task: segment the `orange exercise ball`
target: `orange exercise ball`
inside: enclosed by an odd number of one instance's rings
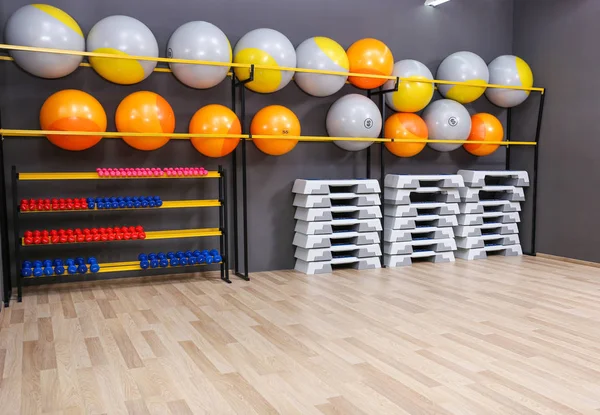
[[[233,111],[223,105],[211,104],[201,108],[195,113],[190,122],[189,127],[189,132],[193,134],[241,134],[241,125],[239,119]],[[218,137],[220,138],[192,138],[191,141],[197,151],[206,156],[215,158],[222,157],[230,153],[235,149],[241,138]]]
[[[105,132],[107,127],[107,117],[102,105],[92,96],[80,90],[69,89],[57,92],[50,96],[44,103],[40,112],[40,125],[43,130],[76,131],[90,131]],[[48,140],[55,145],[66,150],[77,151],[88,149],[96,144],[102,139],[102,135],[87,136],[75,135],[47,135]]]
[[[379,40],[371,38],[366,38],[357,41],[350,46],[347,51],[349,62],[349,71],[352,73],[360,73],[391,76],[394,66],[394,59],[391,51],[384,43]],[[373,89],[383,85],[388,80],[384,79],[369,78],[350,76],[348,79],[350,83],[359,88],[364,89]]]
[[[413,113],[395,113],[386,120],[384,128],[384,137],[402,140],[420,140],[428,138],[428,129],[424,120],[419,116]],[[390,152],[399,157],[411,157],[421,152],[425,147],[427,143],[404,143],[400,141],[396,142],[386,142],[385,145]]]
[[[117,109],[115,117],[116,127],[119,132],[162,133],[173,133],[175,128],[175,116],[171,107],[167,101],[159,95],[153,92],[147,91],[139,91],[129,95],[122,100]],[[169,141],[170,137],[162,137],[140,136],[136,137],[128,136],[122,136],[123,140],[132,147],[137,149],[146,151],[158,149],[163,146]]]
[[[296,115],[289,109],[280,105],[273,105],[262,108],[254,117],[251,123],[251,135],[276,135],[281,136],[285,135],[296,136],[300,136],[301,132],[300,122]],[[291,151],[297,144],[299,140],[273,139],[253,139],[256,146],[263,152],[269,155],[277,156],[285,154]]]
[[[474,141],[503,141],[504,137],[504,130],[502,124],[495,116],[488,113],[476,113],[471,118],[471,129],[470,134],[467,140]],[[491,154],[499,148],[499,144],[463,144],[465,150],[476,156],[486,156]]]

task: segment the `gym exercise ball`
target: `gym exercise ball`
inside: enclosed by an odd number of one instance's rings
[[[132,17],[120,15],[113,15],[105,18],[96,23],[89,32],[87,39],[87,51],[92,52],[126,56],[140,56],[157,58],[159,54],[157,41],[150,29],[142,22]],[[158,62],[153,61],[147,61],[90,57],[90,63],[94,70],[105,79],[118,84],[128,85],[140,82],[148,77],[153,71]]]
[[[426,124],[421,117],[413,113],[395,113],[386,120],[384,127],[384,137],[400,140],[395,142],[386,142],[385,146],[391,153],[399,157],[411,157],[421,152],[426,147],[426,142],[418,143],[402,142],[402,140],[426,140],[428,137],[428,129]]]
[[[237,63],[296,68],[296,54],[293,45],[286,36],[275,30],[267,28],[259,28],[246,33],[236,44],[234,50],[234,62]],[[285,87],[292,79],[295,72],[255,68],[253,81],[246,83],[246,87],[253,91],[261,93],[272,93]],[[233,68],[238,79],[243,81],[250,78],[250,68]]]
[[[397,91],[385,94],[387,104],[394,110],[398,112],[418,112],[425,108],[430,102],[433,96],[434,91],[434,87],[433,83],[414,82],[400,80]],[[397,77],[418,80],[422,79],[429,80],[433,80],[433,76],[431,72],[423,63],[410,59],[395,62],[392,75]],[[396,81],[390,80],[384,84],[384,89],[393,89]]]
[[[313,37],[304,41],[296,48],[297,64],[298,68],[314,69],[341,72],[349,72],[349,61],[346,52],[341,45],[329,38],[325,37]],[[317,97],[325,97],[336,93],[344,86],[348,77],[339,75],[327,75],[298,72],[295,76],[295,82],[304,92]]]
[[[289,109],[280,105],[270,105],[259,110],[253,118],[251,124],[250,130],[252,135],[272,135],[283,136],[287,135],[294,136],[300,136],[301,132],[301,127],[300,122],[296,115]],[[297,144],[299,140],[273,139],[253,139],[254,144],[264,153],[270,155],[277,156],[285,154],[291,151]]]
[[[503,141],[504,135],[504,130],[501,122],[494,116],[488,113],[479,113],[473,115],[471,118],[471,130],[467,140],[476,141],[490,141],[494,142]],[[499,148],[499,145],[495,144],[464,144],[465,150],[476,156],[486,156],[491,154]]]
[[[232,52],[230,43],[227,37],[217,26],[205,21],[192,21],[182,25],[171,35],[167,47],[167,57],[179,59],[211,61],[211,62],[232,63]],[[229,66],[216,66],[170,63],[169,66],[178,80],[189,87],[200,89],[207,89],[215,86],[225,79],[230,68]]]
[[[513,55],[504,55],[498,57],[491,62],[488,66],[490,77],[490,83],[500,85],[525,87],[529,88],[533,87],[533,74],[528,64],[522,59]],[[506,108],[510,108],[518,105],[525,101],[529,95],[530,91],[517,90],[494,88],[488,88],[486,91],[486,97],[495,105]]]
[[[488,68],[483,59],[474,53],[466,51],[460,51],[452,54],[443,60],[438,68],[437,77],[440,80],[463,82],[485,85],[489,83],[489,73]],[[460,103],[464,104],[472,102],[479,98],[485,91],[486,87],[480,87],[446,84],[442,84],[437,86],[441,94],[446,98],[452,99]]]
[[[349,94],[338,99],[330,108],[327,114],[326,121],[326,128],[329,136],[334,137],[349,137],[378,138],[381,131],[382,125],[382,118],[378,107],[371,99],[359,94]],[[374,142],[370,141],[346,141],[338,140],[333,142],[341,148],[348,151],[359,151],[367,148]]]
[[[80,90],[69,89],[56,92],[45,100],[40,112],[40,124],[42,130],[75,131],[90,131],[105,132],[107,127],[107,117],[102,105],[92,96]],[[48,140],[53,144],[66,150],[75,151],[85,150],[95,145],[102,139],[102,135],[93,136],[63,135],[47,135]]]
[[[379,40],[371,38],[366,38],[357,41],[350,46],[347,51],[349,62],[350,73],[359,73],[388,76],[392,74],[394,63],[394,59],[391,51],[384,43]],[[362,89],[373,89],[383,85],[387,81],[384,79],[370,78],[350,76],[348,81],[355,86]]]
[[[233,111],[223,105],[211,104],[201,108],[195,113],[190,122],[189,127],[189,133],[196,134],[241,134],[241,125],[239,119]],[[215,138],[202,138],[191,138],[191,142],[198,152],[206,156],[215,158],[222,157],[230,153],[235,149],[239,142],[240,138],[219,137]]]
[[[174,132],[175,126],[175,116],[171,107],[167,101],[159,95],[153,92],[147,91],[139,91],[129,95],[123,99],[117,108],[115,118],[116,127],[119,132],[154,133],[170,133]],[[154,150],[163,146],[169,141],[169,137],[156,137],[146,136],[136,137],[123,135],[123,140],[132,147],[141,150]]]
[[[430,140],[466,140],[470,134],[471,128],[471,118],[466,108],[456,101],[447,99],[441,99],[430,104],[425,110],[423,114],[423,118],[427,126]],[[463,144],[452,144],[428,143],[429,146],[435,150],[442,152],[449,152],[458,148]]]
[[[44,4],[30,4],[20,8],[9,17],[5,29],[5,41],[9,44],[23,46],[72,50],[81,52],[85,51],[85,39],[82,31],[77,23],[70,15],[55,7]],[[63,77],[73,72],[82,61],[82,57],[78,56],[18,51],[9,51],[10,55],[22,69],[38,77],[53,79]]]

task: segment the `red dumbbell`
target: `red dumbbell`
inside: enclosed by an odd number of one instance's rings
[[[106,242],[104,241],[108,241],[108,236],[110,235],[106,234],[101,234],[100,237],[101,241]]]
[[[85,240],[85,242],[92,242],[93,240],[93,235],[89,234],[88,234],[84,236]]]
[[[73,199],[69,198],[67,198],[66,201],[66,203],[73,203]]]
[[[75,234],[77,235],[81,235],[82,233],[82,232],[81,228],[76,228],[74,231]]]
[[[27,231],[25,231],[24,236],[27,237],[33,237],[33,232],[29,230]]]
[[[52,198],[51,201],[51,203],[59,203],[59,199],[57,198]]]
[[[29,205],[25,204],[21,204],[23,205],[20,205],[20,211],[25,212],[29,211],[30,209],[29,210]]]
[[[51,240],[52,244],[56,244],[60,243],[60,237],[57,235],[53,235],[52,237],[51,235]]]
[[[123,233],[129,232],[128,227],[124,226],[120,228]]]
[[[142,240],[146,239],[146,233],[144,232],[139,232],[138,235],[138,239]]]
[[[66,230],[66,234],[68,235],[72,235],[74,234],[74,230],[69,228],[69,229]]]
[[[37,230],[34,230],[33,233],[34,238],[36,236],[41,236],[41,231]]]
[[[48,236],[43,236],[41,241],[43,245],[44,244],[49,244],[50,242],[50,237]]]
[[[131,235],[131,239],[133,240],[137,240],[139,235],[139,233],[137,232],[132,232]]]
[[[77,242],[81,242],[80,243],[85,241],[85,235],[81,234],[77,235],[76,234],[76,238]]]
[[[131,238],[131,233],[127,232],[125,234],[124,232],[123,239],[126,240],[130,240]]]
[[[67,243],[68,239],[68,237],[64,234],[63,234],[59,236],[60,243]]]
[[[42,239],[41,236],[35,236],[33,239],[33,244],[40,244]]]
[[[72,203],[67,203],[66,206],[66,210],[73,210],[74,208],[74,204]]]
[[[123,235],[122,233],[119,233],[115,234],[115,239],[121,241],[119,240],[123,240]]]
[[[136,228],[133,226],[131,226],[127,228],[128,232],[132,233],[136,231]]]
[[[100,241],[101,237],[101,234],[98,233],[91,236],[93,236],[93,241],[98,242],[96,241]]]
[[[106,232],[106,228],[102,227],[98,229],[98,232],[101,234],[105,234]]]
[[[76,236],[72,234],[69,234],[67,237],[67,241],[70,243],[75,243],[76,241]]]
[[[58,230],[54,230],[56,229],[50,231],[50,235],[55,236],[59,235],[58,234]]]
[[[141,225],[139,225],[135,227],[135,229],[137,232],[141,232],[145,230],[144,229]]]
[[[43,200],[43,203],[46,204],[51,204],[51,199],[47,198]]]
[[[49,231],[47,230],[43,230],[42,232],[42,236],[46,236],[50,235]]]
[[[92,235],[98,234],[98,229],[96,228],[91,228],[91,230],[90,230]]]
[[[86,228],[83,229],[83,234],[86,235],[90,234],[91,233],[90,229]]]
[[[29,245],[33,244],[33,238],[31,237],[26,237],[25,239],[24,237],[23,244],[25,245]]]
[[[83,202],[82,204],[81,202],[81,208],[85,210],[88,209],[89,206],[88,206],[87,202]]]
[[[111,233],[107,235],[109,241],[114,241],[116,237],[117,236],[113,233]]]
[[[113,232],[113,228],[109,227],[107,228],[105,229],[107,230],[105,230],[107,234],[112,234]]]
[[[51,209],[54,210],[59,210],[59,205],[58,203],[54,203],[51,205]]]
[[[74,210],[81,210],[81,206],[82,207],[80,203],[78,201],[76,202],[75,202],[73,206],[74,208]]]

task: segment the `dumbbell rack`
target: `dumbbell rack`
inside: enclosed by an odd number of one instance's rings
[[[230,283],[228,265],[227,216],[227,187],[226,172],[220,165],[217,171],[212,171],[203,176],[173,176],[102,178],[95,172],[22,173],[17,172],[16,167],[12,166],[12,198],[16,206],[13,210],[14,234],[14,252],[18,272],[22,259],[22,250],[32,246],[41,247],[50,245],[24,245],[20,232],[20,222],[23,216],[49,214],[53,215],[86,212],[125,211],[135,211],[141,209],[133,209],[123,208],[94,210],[36,211],[21,212],[18,205],[19,201],[19,189],[24,183],[34,181],[93,180],[193,180],[218,179],[218,200],[195,200],[165,201],[161,207],[145,208],[141,210],[215,207],[219,207],[219,227],[215,228],[146,231],[146,240],[177,239],[182,238],[219,237],[222,262],[211,264],[220,266],[220,276],[223,281]],[[177,274],[194,272],[201,264],[173,267],[141,269],[139,260],[121,262],[99,263],[100,269],[97,274],[141,271],[145,275]],[[62,275],[35,277],[23,277],[17,272],[18,301],[22,302],[22,287],[50,283],[81,281],[95,278],[89,270],[86,274]],[[74,245],[99,245],[103,247],[108,244],[129,242],[116,240],[105,242],[79,242],[60,244],[69,246]]]
[[[295,181],[293,188],[296,224],[294,240],[296,264],[295,269],[306,274],[331,273],[335,266],[347,265],[357,269],[381,268],[381,253],[379,232],[381,231],[380,187],[377,180],[300,180]]]
[[[457,249],[452,226],[457,225],[457,215],[459,211],[459,189],[464,185],[462,176],[457,175],[386,175],[384,183],[385,189],[384,208],[385,222],[384,235],[384,264],[389,267],[395,267],[411,265],[414,259],[422,259],[434,262],[455,262],[454,251]]]
[[[520,243],[518,224],[520,220],[520,202],[525,202],[525,194],[523,187],[529,186],[529,178],[526,171],[483,171],[459,170],[458,174],[464,179],[465,187],[460,190],[461,199],[460,208],[460,213],[455,231],[458,249],[456,256],[462,259],[471,260],[487,258],[488,254],[497,254],[507,256],[517,256],[522,255],[522,249]]]

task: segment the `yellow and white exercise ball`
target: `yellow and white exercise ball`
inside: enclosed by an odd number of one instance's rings
[[[341,72],[349,72],[349,62],[348,57],[344,48],[332,39],[325,37],[313,37],[304,41],[296,48],[297,64],[298,68],[314,69]],[[325,97],[336,93],[344,86],[348,76],[336,75],[327,75],[299,72],[295,76],[295,82],[304,92],[317,97]]]
[[[71,50],[82,52],[85,51],[85,40],[82,30],[72,17],[58,8],[44,4],[30,4],[20,8],[11,15],[7,22],[5,29],[5,43],[22,46]],[[81,56],[64,55],[45,53],[18,51],[10,51],[10,55],[14,58],[16,63],[24,70],[38,77],[53,79],[63,77],[73,72],[83,60]]]
[[[443,80],[485,85],[489,83],[489,73],[488,68],[484,60],[476,54],[468,51],[462,51],[451,54],[443,60],[438,68],[437,77],[439,80]],[[479,98],[485,91],[485,86],[480,87],[448,84],[440,84],[438,87],[441,94],[446,98],[452,99],[460,103],[464,104],[472,102]]]
[[[400,80],[397,91],[386,94],[386,102],[392,109],[398,112],[418,112],[425,108],[430,102],[434,93],[434,83],[414,82]],[[410,59],[395,62],[392,75],[397,77],[418,80],[433,80],[433,76],[430,70],[423,63]],[[384,85],[384,89],[393,89],[396,81],[390,80]]]
[[[171,58],[193,60],[199,60],[226,63],[232,63],[232,51],[230,43],[223,31],[211,23],[203,21],[192,21],[182,25],[171,35],[167,47],[167,57]],[[229,66],[216,66],[170,63],[169,65],[176,78],[184,84],[190,87],[200,89],[207,89],[215,86],[225,79],[230,68]]]
[[[423,119],[426,123],[429,135],[429,140],[465,140],[469,137],[471,130],[471,116],[465,107],[456,101],[447,99],[442,99],[434,102],[427,107],[423,114]],[[428,143],[428,145],[435,150],[442,152],[450,152],[462,146],[462,143],[454,144]]]
[[[533,74],[528,64],[522,59],[513,55],[505,55],[495,58],[488,66],[490,77],[490,83],[506,86],[513,86],[530,88],[533,87]],[[530,91],[494,88],[488,88],[486,91],[486,97],[495,105],[506,108],[510,108],[518,105],[522,103],[528,98]]]
[[[379,137],[382,127],[382,119],[380,111],[376,104],[371,99],[359,94],[349,94],[338,99],[330,108],[327,114],[326,121],[326,128],[329,136],[334,137],[352,137],[375,138]],[[360,151],[372,145],[373,141],[344,141],[338,140],[333,142],[341,148],[348,151]]]
[[[275,30],[267,28],[259,28],[246,33],[235,45],[233,59],[235,63],[275,66],[296,68],[296,53],[292,44],[286,36]],[[283,71],[279,70],[255,68],[253,81],[246,83],[246,87],[253,91],[261,93],[272,93],[285,87],[292,79],[295,71]],[[250,68],[238,68],[233,69],[238,79],[243,81],[250,78]]]
[[[150,29],[142,22],[132,17],[120,15],[113,15],[105,18],[96,23],[89,32],[87,39],[87,51],[125,56],[140,56],[157,58],[159,54],[157,41]],[[153,71],[157,65],[157,61],[136,60],[90,57],[90,63],[94,70],[104,78],[117,84],[128,85],[140,82],[148,77]]]

